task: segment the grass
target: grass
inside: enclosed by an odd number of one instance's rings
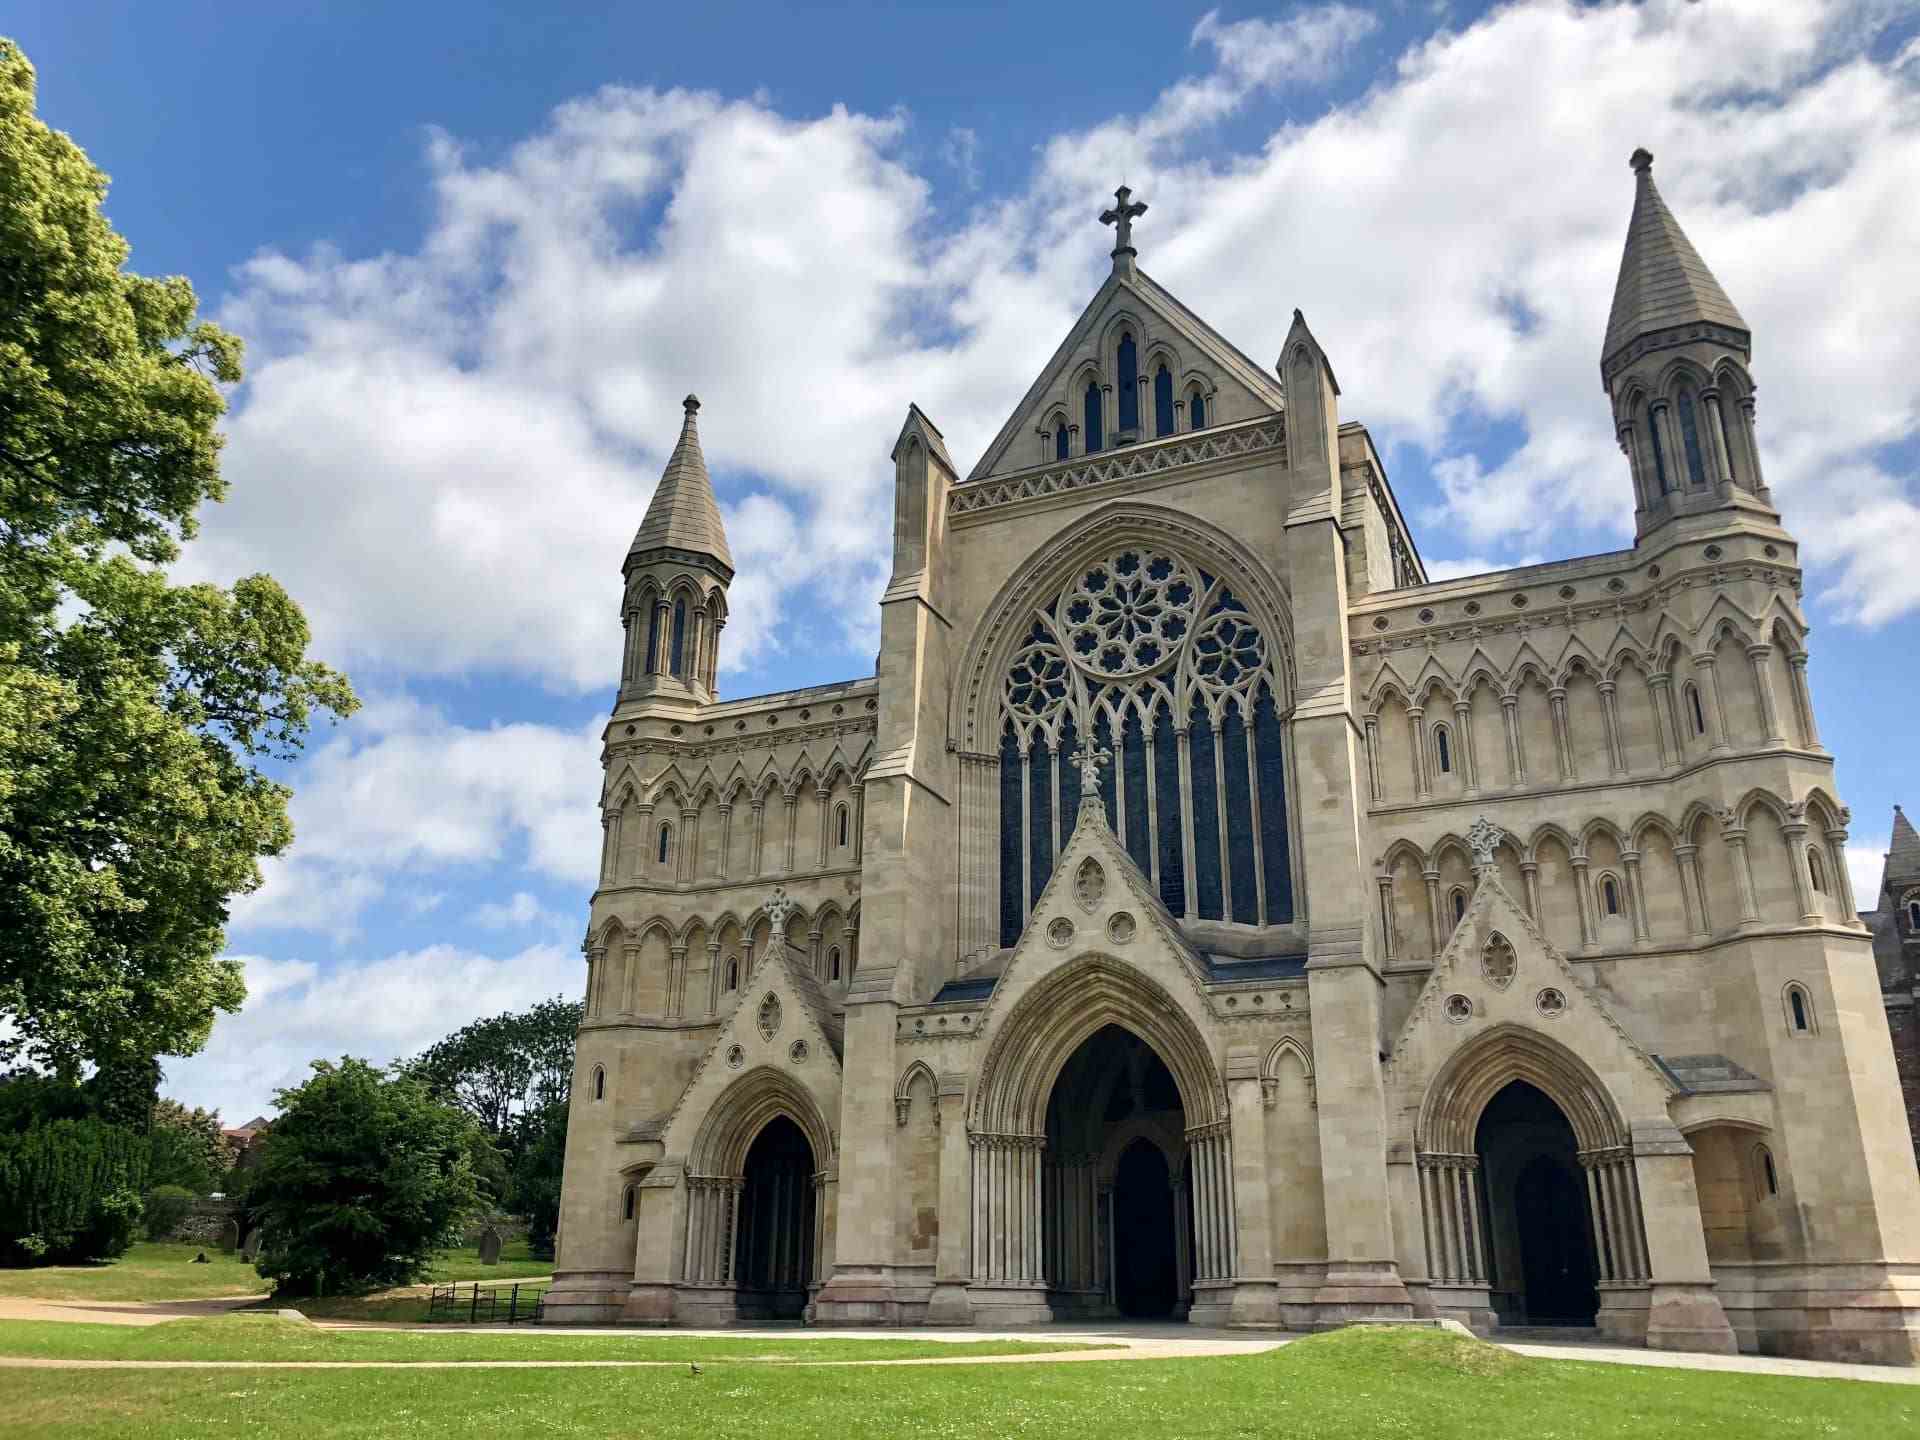
[[[116,1261],[87,1265],[0,1270],[0,1296],[107,1302],[170,1300],[266,1294],[271,1285],[237,1254],[227,1254],[212,1246],[172,1242],[141,1242]],[[430,1283],[526,1279],[551,1275],[553,1262],[531,1258],[524,1240],[505,1245],[498,1265],[481,1265],[475,1246],[438,1251],[429,1277]],[[206,1254],[209,1264],[192,1264],[198,1253]],[[418,1315],[424,1319],[425,1302],[423,1290]]]
[[[1016,1341],[838,1340],[807,1337],[703,1336],[662,1333],[600,1335],[499,1327],[486,1333],[330,1330],[268,1314],[243,1312],[215,1318],[176,1321],[150,1326],[0,1321],[0,1356],[88,1360],[342,1361],[431,1362],[495,1360],[763,1361],[774,1360],[906,1359],[942,1355],[988,1355],[1102,1348],[1083,1344]],[[7,1371],[8,1383],[20,1371]]]
[[[1400,1437],[1471,1440],[1716,1440],[1913,1434],[1920,1423],[1920,1387],[1522,1359],[1449,1334],[1358,1329],[1307,1339],[1266,1355],[1215,1359],[1030,1365],[829,1369],[717,1363],[698,1377],[681,1370],[529,1370],[237,1372],[7,1372],[6,1433],[17,1436],[198,1436],[242,1428],[257,1436],[338,1437],[404,1433],[410,1437],[471,1436],[481,1429],[553,1436],[782,1437],[930,1436],[946,1440],[1019,1434],[1117,1440],[1188,1436],[1348,1440]]]

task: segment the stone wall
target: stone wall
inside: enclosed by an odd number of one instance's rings
[[[241,1202],[233,1198],[196,1197],[179,1223],[162,1235],[153,1235],[153,1239],[218,1247],[225,1226],[229,1220],[237,1218]],[[150,1209],[153,1201],[150,1196],[146,1199]]]

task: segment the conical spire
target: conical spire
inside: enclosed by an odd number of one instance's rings
[[[1748,325],[1687,238],[1657,190],[1651,174],[1652,154],[1638,148],[1629,161],[1636,174],[1636,196],[1602,353],[1603,370],[1617,353],[1642,337],[1704,322],[1739,331],[1744,343],[1750,336]]]
[[[1920,873],[1920,835],[1899,806],[1895,805],[1891,842],[1886,861],[1886,871],[1891,876],[1906,877]]]
[[[723,525],[699,441],[696,418],[700,403],[696,395],[685,397],[683,429],[628,553],[630,561],[647,552],[668,549],[692,552],[717,559],[731,577],[733,567]]]

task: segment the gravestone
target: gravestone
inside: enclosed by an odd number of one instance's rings
[[[255,1227],[247,1236],[241,1251],[242,1258],[250,1263],[258,1261],[262,1242],[262,1233],[260,1227]]]
[[[241,1239],[240,1230],[237,1220],[229,1219],[221,1229],[219,1247],[223,1252],[231,1254],[239,1247]]]
[[[482,1231],[479,1241],[478,1250],[480,1263],[487,1265],[494,1265],[498,1263],[502,1247],[502,1238],[499,1230],[490,1225]]]

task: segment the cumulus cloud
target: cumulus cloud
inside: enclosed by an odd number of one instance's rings
[[[577,729],[527,723],[475,727],[456,724],[436,709],[403,701],[379,700],[312,754],[303,768],[291,807],[297,841],[288,856],[266,862],[262,889],[236,900],[229,928],[234,934],[273,929],[312,930],[342,941],[358,933],[363,910],[394,888],[392,881],[496,868],[588,888],[598,873],[600,830],[597,809],[600,719]],[[431,889],[409,907],[421,914],[442,904],[443,893]]]
[[[239,1014],[222,1017],[201,1054],[167,1062],[164,1092],[189,1104],[217,1107],[231,1125],[270,1110],[274,1091],[303,1082],[312,1060],[352,1055],[383,1063],[411,1056],[472,1019],[525,1007],[556,994],[573,996],[584,987],[584,967],[578,952],[541,944],[498,957],[444,944],[324,967],[311,961],[242,954],[249,997]]]
[[[244,266],[226,318],[252,340],[255,364],[230,424],[233,492],[190,555],[210,575],[271,568],[310,609],[324,654],[422,673],[513,672],[563,692],[603,685],[614,669],[619,561],[677,429],[679,397],[695,389],[741,566],[722,663],[736,670],[781,645],[866,652],[889,528],[886,451],[909,399],[937,418],[963,466],[987,442],[1098,281],[1108,240],[1092,219],[1123,174],[1155,207],[1138,234],[1145,266],[1252,355],[1276,354],[1294,305],[1302,305],[1346,384],[1342,410],[1433,470],[1426,547],[1575,549],[1619,543],[1631,519],[1627,482],[1596,376],[1599,346],[1632,194],[1623,158],[1642,142],[1658,152],[1662,189],[1755,328],[1767,474],[1815,569],[1811,591],[1843,619],[1872,626],[1920,607],[1920,581],[1893,558],[1920,545],[1920,505],[1887,453],[1920,430],[1920,255],[1910,217],[1912,175],[1920,172],[1920,64],[1871,55],[1881,6],[1795,0],[1579,5],[1538,0],[1413,44],[1360,95],[1273,129],[1260,148],[1220,154],[1218,121],[1323,88],[1378,30],[1371,13],[1347,5],[1308,7],[1282,20],[1201,18],[1190,36],[1198,69],[1132,113],[1044,140],[1027,186],[973,205],[956,229],[931,228],[932,181],[912,169],[908,114],[783,116],[768,99],[612,87],[559,107],[540,131],[491,162],[438,135],[428,147],[435,218],[413,251],[375,256],[261,254]],[[1480,452],[1489,423],[1519,435],[1499,456]],[[954,133],[944,147],[949,168],[972,153]]]
[[[1879,834],[1848,844],[1844,852],[1857,908],[1868,911],[1876,908],[1885,865],[1887,848],[1891,843],[1890,834]]]

